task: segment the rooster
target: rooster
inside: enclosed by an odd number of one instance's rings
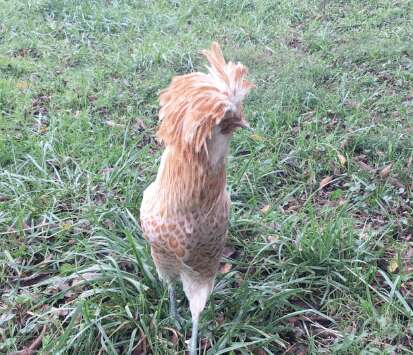
[[[156,179],[144,192],[140,212],[141,225],[145,237],[150,243],[152,256],[160,279],[168,285],[168,290],[171,316],[178,320],[174,290],[175,281],[181,280],[185,294],[188,300],[192,317],[192,334],[189,344],[189,355],[196,355],[198,342],[198,324],[200,315],[212,290],[222,254],[227,234],[230,205],[230,198],[226,188],[226,158],[231,137],[236,129],[250,127],[243,114],[242,103],[248,92],[254,85],[245,79],[247,68],[239,63],[226,62],[218,43],[214,42],[209,50],[202,51],[209,63],[208,73],[195,72],[190,74],[174,77],[169,87],[161,91],[159,115],[161,122],[157,135],[165,146]]]

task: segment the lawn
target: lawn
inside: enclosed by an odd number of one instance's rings
[[[257,86],[245,102],[245,113],[255,131],[235,133],[228,162],[228,186],[233,203],[228,245],[213,294],[200,322],[202,354],[413,354],[413,0],[318,1],[314,0],[126,0],[122,1],[98,0],[0,0],[0,354],[25,350],[45,354],[184,354],[185,342],[191,335],[190,314],[182,289],[178,293],[180,313],[188,322],[178,329],[168,317],[167,289],[158,281],[147,242],[143,239],[138,221],[142,192],[155,177],[162,148],[154,137],[158,123],[158,94],[175,75],[206,69],[200,50],[218,40],[227,59],[244,63],[249,69],[249,77]]]

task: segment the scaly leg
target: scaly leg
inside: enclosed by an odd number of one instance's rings
[[[197,352],[198,342],[198,318],[194,318],[192,321],[192,334],[190,339],[189,348],[189,355],[195,355],[199,352]]]
[[[168,284],[169,305],[169,309],[171,318],[175,320],[177,323],[179,329],[182,323],[182,319],[179,315],[177,310],[175,292],[174,287],[175,286],[171,283]]]
[[[168,284],[169,305],[170,315],[170,316],[176,319],[178,314],[177,313],[176,301],[174,288],[173,284]]]

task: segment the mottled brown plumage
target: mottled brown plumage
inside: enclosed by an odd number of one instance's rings
[[[226,156],[230,138],[236,128],[247,126],[241,104],[248,91],[253,85],[244,79],[246,68],[241,64],[226,63],[218,44],[214,42],[210,51],[203,51],[211,66],[208,74],[196,73],[175,77],[168,88],[160,93],[160,117],[162,121],[158,133],[159,138],[163,141],[166,147],[164,151],[156,180],[145,190],[141,207],[141,223],[145,238],[149,240],[151,247],[151,253],[160,278],[169,284],[173,303],[173,282],[178,279],[182,281],[185,293],[189,301],[193,322],[193,335],[191,339],[190,354],[195,353],[198,318],[212,289],[225,242],[228,226],[230,199],[226,189]]]

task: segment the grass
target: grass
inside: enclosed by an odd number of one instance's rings
[[[244,62],[257,86],[244,106],[255,133],[239,132],[234,139],[229,160],[228,186],[233,200],[229,246],[215,291],[200,323],[204,354],[413,354],[413,228],[413,93],[412,0],[321,1],[184,0],[134,1],[63,1],[59,0],[5,1],[0,2],[0,353],[36,348],[43,354],[93,354],[112,353],[135,354],[183,354],[191,325],[176,330],[168,318],[167,292],[158,280],[137,220],[142,191],[154,178],[162,149],[155,140],[159,90],[167,86],[173,75],[204,69],[199,51],[218,39],[228,59]],[[185,298],[179,291],[181,314],[190,320]]]

